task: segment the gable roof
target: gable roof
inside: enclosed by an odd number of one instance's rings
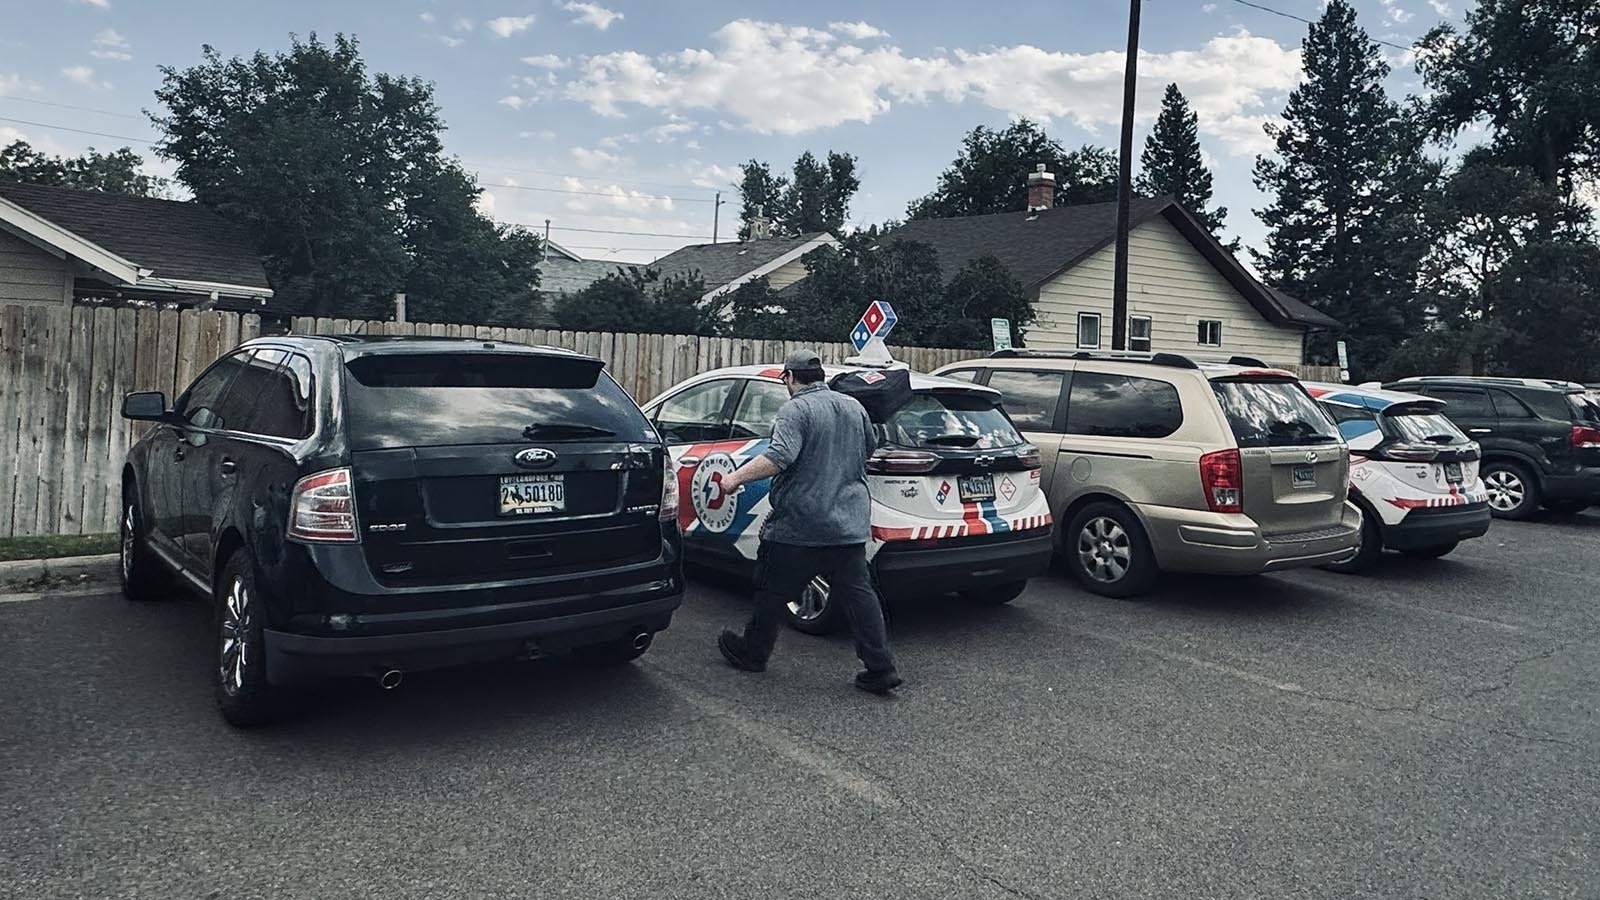
[[[97,250],[109,257],[137,268],[133,285],[152,288],[171,287],[245,297],[271,297],[272,291],[257,251],[243,228],[194,202],[163,200],[119,194],[28,184],[0,184],[0,198],[54,227],[47,233],[35,233],[33,238],[58,245],[62,251]],[[107,272],[123,276],[115,267]]]
[[[663,278],[699,272],[705,283],[708,298],[772,271],[821,246],[835,244],[837,240],[825,232],[747,241],[692,245],[683,247],[650,263],[649,267],[659,270]]]
[[[1040,287],[1114,241],[1116,232],[1116,202],[1056,207],[1031,213],[1018,212],[910,221],[888,233],[887,238],[925,242],[936,250],[947,281],[972,259],[992,253],[1018,278],[1030,295],[1036,296]],[[1171,197],[1133,198],[1130,204],[1130,229],[1163,215],[1266,320],[1279,324],[1321,328],[1337,328],[1340,323],[1297,299],[1262,284],[1188,212]]]
[[[539,279],[538,291],[550,294],[576,293],[602,278],[630,265],[613,261],[575,259],[558,256],[549,256],[538,263]]]

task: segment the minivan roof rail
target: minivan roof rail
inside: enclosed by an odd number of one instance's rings
[[[1165,367],[1188,369],[1199,369],[1195,361],[1183,355],[1163,352],[1111,351],[1043,351],[1023,349],[996,350],[990,354],[990,359],[1019,358],[1088,360],[1100,360],[1130,362],[1142,362]]]

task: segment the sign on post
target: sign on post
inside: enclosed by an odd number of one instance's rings
[[[1004,318],[991,318],[991,325],[992,338],[995,351],[1012,350],[1011,327],[1009,320]]]
[[[1348,383],[1350,379],[1347,345],[1345,341],[1341,340],[1336,342],[1336,347],[1339,366],[1341,373],[1340,377],[1342,381]]]
[[[885,301],[878,300],[871,303],[851,332],[850,338],[853,345],[859,353],[863,354],[864,361],[887,363],[892,361],[883,340],[894,328],[898,319],[891,305]]]

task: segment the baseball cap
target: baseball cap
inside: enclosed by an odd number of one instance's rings
[[[822,370],[823,365],[819,355],[814,350],[802,350],[794,351],[785,358],[783,372],[808,371]]]

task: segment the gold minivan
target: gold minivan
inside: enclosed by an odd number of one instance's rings
[[[998,390],[1012,419],[1041,453],[1043,486],[1057,525],[1056,546],[1064,562],[1087,589],[1110,597],[1130,597],[1149,589],[1162,572],[1252,574],[1340,562],[1354,554],[1360,541],[1361,512],[1347,500],[1349,457],[1340,432],[1293,374],[1241,356],[1214,363],[1169,353],[1066,352],[1049,353],[1018,350],[946,366],[933,374],[971,380]]]

